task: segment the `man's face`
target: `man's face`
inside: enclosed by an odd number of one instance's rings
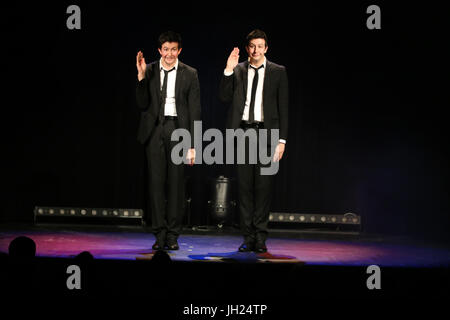
[[[268,48],[264,39],[260,38],[256,38],[258,39],[252,39],[246,47],[247,52],[249,57],[250,57],[251,62],[257,62],[257,63],[261,62],[264,58],[265,53],[266,53]]]
[[[162,44],[161,48],[157,48],[161,56],[163,62],[166,66],[171,67],[174,65],[182,49],[178,47],[178,42],[166,42]]]

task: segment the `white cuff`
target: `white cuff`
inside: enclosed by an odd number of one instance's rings
[[[224,69],[224,74],[225,76],[229,76],[233,74],[235,72],[231,71],[232,72],[226,72]]]
[[[286,140],[282,139],[279,139],[279,142],[285,144],[286,144]]]

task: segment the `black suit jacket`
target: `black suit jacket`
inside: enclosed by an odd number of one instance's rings
[[[288,128],[288,82],[287,73],[285,67],[271,62],[266,59],[266,64],[263,89],[263,104],[264,126],[267,129],[279,129],[279,138],[287,140]],[[223,103],[232,103],[228,115],[226,127],[232,129],[236,129],[240,127],[240,123],[243,115],[247,93],[248,71],[249,62],[245,61],[236,66],[232,75],[228,76],[223,76],[220,84],[219,95]]]
[[[176,77],[175,90],[176,108],[179,128],[183,128],[189,130],[191,134],[191,146],[193,146],[194,121],[199,121],[201,116],[200,93],[200,87],[198,77],[197,70],[179,61]],[[137,105],[142,110],[140,120],[138,132],[138,139],[143,145],[147,142],[157,122],[160,110],[160,90],[161,86],[160,75],[160,65],[159,60],[149,64],[146,69],[145,78],[137,83],[136,94]]]

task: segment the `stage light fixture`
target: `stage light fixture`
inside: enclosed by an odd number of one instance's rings
[[[125,223],[139,224],[144,225],[143,214],[143,210],[139,209],[119,209],[97,208],[79,208],[57,207],[46,207],[36,206],[34,210],[34,219],[35,223],[44,222],[57,222],[70,223],[74,222],[87,223],[109,223],[113,222],[119,224]]]
[[[289,213],[285,213],[271,212],[269,216],[269,221],[272,223],[293,223],[316,224],[337,225],[341,226],[344,225],[361,229],[361,218],[360,216],[350,212],[343,214],[339,215],[335,214],[309,214]]]

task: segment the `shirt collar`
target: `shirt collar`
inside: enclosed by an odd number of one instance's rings
[[[264,57],[264,60],[262,64],[264,67],[265,70],[266,68],[266,57]],[[249,62],[249,66],[253,66],[251,67],[256,68],[255,66],[254,66],[250,63]]]
[[[159,62],[160,68],[160,70],[163,70],[170,71],[166,69],[163,67],[162,61],[162,58],[161,57]],[[178,68],[179,60],[177,59],[175,64],[174,67],[176,71]]]

